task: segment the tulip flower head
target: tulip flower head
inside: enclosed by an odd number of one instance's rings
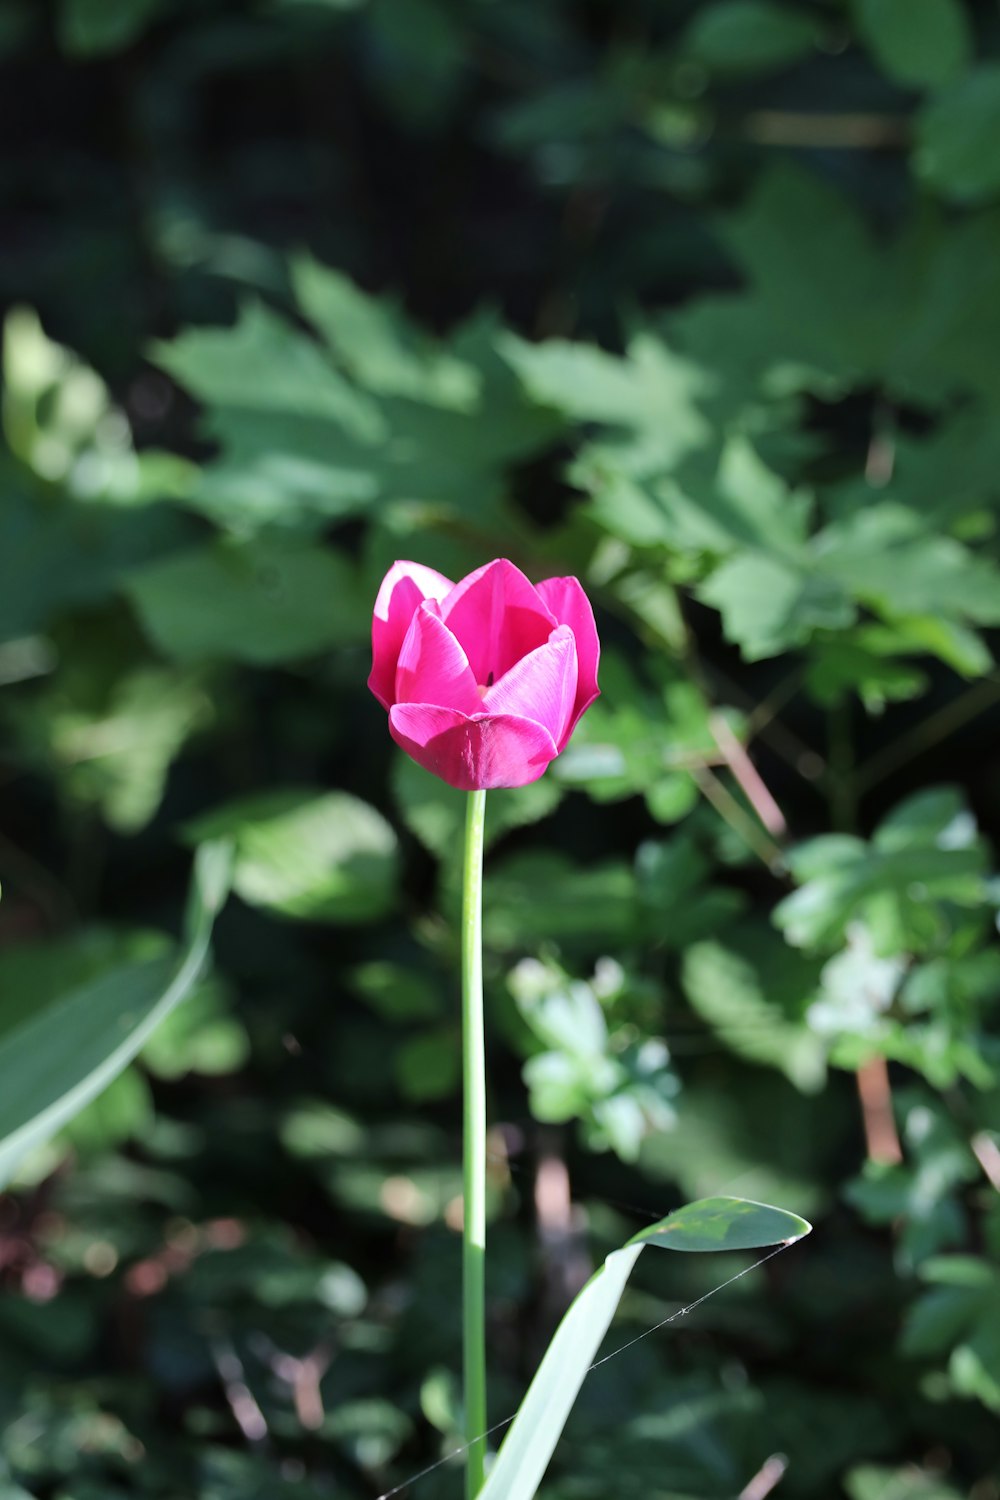
[[[432,569],[410,562],[396,562],[385,576],[376,600],[372,623],[373,663],[368,686],[388,711],[391,736],[420,765],[455,787],[466,791],[525,785],[536,780],[566,745],[580,717],[598,695],[597,672],[600,647],[591,606],[577,578],[552,578],[534,585],[509,561],[499,558],[454,584]]]

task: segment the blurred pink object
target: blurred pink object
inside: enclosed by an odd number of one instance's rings
[[[598,695],[597,672],[600,648],[591,605],[576,577],[552,578],[533,585],[509,560],[499,558],[454,584],[430,568],[410,562],[395,562],[383,581],[375,604],[372,627],[373,663],[368,686],[388,711],[392,737],[417,763],[459,790],[520,786],[535,781],[566,745],[581,715]]]

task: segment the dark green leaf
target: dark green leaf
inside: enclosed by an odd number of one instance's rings
[[[60,0],[58,31],[60,43],[68,53],[84,56],[118,51],[130,44],[142,31],[156,12],[164,7],[165,0],[117,0],[110,6],[102,0]]]
[[[712,71],[720,74],[769,73],[790,66],[812,51],[817,35],[816,24],[794,7],[767,0],[718,0],[712,4],[703,6],[680,44],[686,53]]]
[[[924,0],[916,11],[908,0],[853,0],[853,12],[862,37],[888,76],[905,87],[939,87],[955,78],[967,65],[972,49],[972,38],[967,14],[961,0]]]
[[[928,104],[920,118],[914,163],[917,173],[946,200],[962,204],[977,203],[994,199],[1000,192],[1000,65],[983,65],[962,78]]]

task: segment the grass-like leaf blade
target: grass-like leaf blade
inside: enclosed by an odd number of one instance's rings
[[[231,845],[222,841],[201,846],[196,855],[185,942],[180,957],[159,958],[117,967],[32,1012],[24,1010],[23,997],[9,997],[13,1023],[4,1025],[5,998],[0,996],[0,1189],[10,1181],[27,1152],[49,1139],[95,1097],[127,1066],[165,1016],[185,998],[199,977],[206,959],[213,922],[228,894],[232,857]]]
[[[691,1203],[635,1237],[621,1249],[611,1253],[572,1303],[555,1333],[480,1493],[480,1500],[533,1500],[577,1395],[615,1313],[630,1274],[644,1247],[652,1244],[679,1251],[743,1250],[791,1243],[809,1233],[811,1226],[799,1216],[777,1208],[737,1198],[715,1197]]]

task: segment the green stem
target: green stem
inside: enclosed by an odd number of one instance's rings
[[[486,1101],[482,969],[482,877],[486,791],[479,790],[469,793],[466,820],[462,926],[462,996],[464,1096],[463,1103],[463,1343],[465,1431],[467,1445],[466,1500],[475,1500],[485,1480],[485,1434],[487,1426],[485,1330],[485,1230]]]

